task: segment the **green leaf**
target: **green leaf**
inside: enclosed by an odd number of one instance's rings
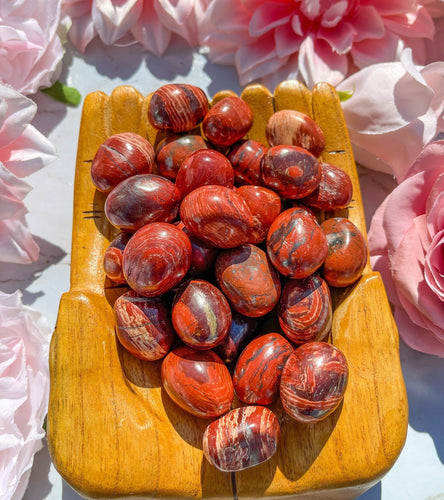
[[[76,106],[80,104],[81,100],[81,95],[78,90],[72,87],[69,87],[63,84],[58,80],[53,86],[48,88],[42,89],[44,93],[59,101],[63,102],[70,105]]]
[[[337,91],[339,98],[341,102],[344,102],[348,100],[353,96],[354,92],[354,90],[350,90],[352,91]]]

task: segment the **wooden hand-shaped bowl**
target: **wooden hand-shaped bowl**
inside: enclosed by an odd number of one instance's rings
[[[48,442],[54,464],[65,480],[83,496],[95,498],[137,497],[142,498],[252,498],[322,497],[344,499],[357,497],[379,480],[393,465],[403,446],[407,428],[407,403],[398,350],[398,335],[380,276],[368,264],[360,281],[333,298],[335,307],[331,341],[346,354],[350,371],[349,384],[342,404],[330,417],[316,424],[304,425],[291,420],[277,403],[274,408],[281,423],[282,436],[277,453],[269,462],[232,475],[216,470],[202,455],[202,437],[207,421],[193,417],[174,405],[161,388],[160,362],[150,363],[140,361],[124,351],[116,341],[112,303],[121,290],[112,287],[105,277],[102,260],[107,246],[116,233],[103,214],[104,195],[95,190],[90,178],[90,162],[101,143],[112,134],[125,131],[140,133],[156,145],[162,137],[148,124],[147,115],[148,100],[131,86],[121,86],[108,96],[101,92],[91,93],[85,100],[79,138],[76,170],[70,290],[62,296],[50,353],[51,390],[48,417]],[[323,159],[344,169],[353,180],[354,200],[340,215],[346,215],[367,235],[358,178],[337,92],[329,84],[318,84],[311,92],[298,82],[283,82],[272,95],[261,85],[248,86],[241,95],[254,110],[254,124],[248,136],[266,144],[265,125],[270,115],[279,109],[295,109],[312,116],[324,131],[327,142]],[[231,92],[216,94],[213,102]]]

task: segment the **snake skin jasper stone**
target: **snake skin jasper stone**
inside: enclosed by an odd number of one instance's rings
[[[313,192],[303,199],[303,203],[313,208],[317,208],[326,211],[330,211],[347,207],[352,198],[353,192],[353,187],[350,178],[346,172],[330,163],[320,162],[321,172],[321,179],[319,185]]]
[[[143,297],[133,291],[128,291],[117,299],[114,305],[117,327],[116,332],[119,340],[123,347],[138,358],[148,361],[154,361],[163,358],[168,352],[174,343],[176,336],[170,320],[169,312],[163,303],[157,298],[151,298]]]
[[[262,158],[268,148],[258,141],[251,139],[246,139],[238,142],[233,145],[228,152],[227,157],[232,164],[235,176],[235,181],[239,184],[263,185],[260,168]]]
[[[315,190],[319,183],[321,178],[321,171],[318,159],[308,151],[302,148],[295,146],[282,145],[272,147],[264,154],[261,164],[261,174],[264,184],[286,198],[293,199],[300,199],[305,197]]]
[[[269,405],[276,399],[279,393],[279,386],[281,374],[285,363],[288,357],[293,351],[293,347],[283,336],[278,333],[268,333],[252,340],[245,348],[240,355],[237,361],[233,375],[233,383],[235,391],[240,400],[248,404],[254,404]]]
[[[279,300],[281,289],[280,278],[278,273],[271,264],[265,252],[257,246],[250,244],[245,244],[235,248],[221,251],[216,259],[215,268],[216,279],[220,288],[227,298],[234,309],[245,316],[258,317],[265,315],[275,307]]]
[[[327,219],[321,224],[321,228],[327,238],[328,252],[322,270],[323,276],[330,286],[337,287],[345,287],[354,283],[362,274],[367,262],[368,254],[367,245],[364,237],[360,231],[349,219],[340,217]]]
[[[231,188],[234,186],[234,172],[230,162],[225,156],[217,151],[209,149],[203,149],[192,153],[183,161],[176,177],[176,186],[183,197],[198,187],[206,185],[219,185]]]
[[[282,372],[280,386],[280,397],[284,409],[291,418],[303,423],[310,423],[320,421],[332,413],[339,405],[343,398],[348,380],[348,366],[344,354],[337,348],[325,342],[309,342],[299,347],[289,356]]]
[[[271,410],[262,406],[245,406],[230,411],[207,426],[203,438],[203,451],[207,460],[218,469],[224,472],[231,472],[240,471],[255,466],[268,460],[274,455],[277,449],[281,434],[278,419]]]
[[[154,164],[154,150],[150,142],[143,137],[137,134],[128,132],[115,134],[104,141],[97,151],[92,161],[91,168],[91,177],[94,184],[98,190],[107,193],[123,180],[129,177],[140,174],[151,174]]]
[[[159,143],[156,149],[156,154],[155,158],[159,173],[164,177],[174,181],[175,180],[180,167],[183,161],[193,152],[201,149],[205,149],[208,147],[202,136],[195,134],[190,134],[180,135],[177,134],[168,136]]]
[[[122,232],[113,240],[105,251],[103,264],[105,273],[109,279],[118,284],[126,283],[122,268],[123,252],[131,236],[129,233]]]
[[[253,121],[253,114],[251,108],[242,98],[231,96],[223,99],[212,106],[204,118],[202,124],[202,129],[204,134],[208,141],[217,146],[228,147],[241,139],[251,128]]]
[[[289,145],[298,146],[311,152],[314,156],[319,157],[323,151],[325,146],[325,138],[322,130],[313,119],[303,113],[293,110],[280,110],[272,115],[269,119],[266,126],[266,136],[270,146],[285,145]]]
[[[181,340],[189,346],[198,349],[211,349],[221,342],[228,333],[231,322],[231,309],[227,300],[219,289],[207,281],[203,280],[190,280],[180,287],[174,300],[171,315],[173,326]]]
[[[163,294],[178,284],[186,274],[190,266],[192,249],[189,239],[185,233],[172,224],[162,223],[151,223],[141,228],[132,236],[123,253],[123,272],[129,286],[143,296],[152,297]]]
[[[145,174],[131,177],[121,182],[109,193],[105,202],[105,214],[112,225],[126,231],[135,231],[148,223],[157,222],[170,222],[174,220],[179,210],[180,192],[172,182],[160,176],[152,174]]]
[[[253,217],[244,199],[232,189],[222,186],[201,186],[183,198],[180,208],[180,218],[191,235],[211,245],[221,248],[233,248],[247,242],[254,228],[254,222]]]
[[[300,279],[308,276],[320,268],[326,257],[328,248],[326,236],[312,214],[303,207],[294,207],[284,211],[275,219],[270,228],[267,238],[267,250],[270,260],[279,272],[285,276]]]
[[[148,113],[148,117],[149,121],[154,128],[175,133],[179,133],[189,131],[196,127],[203,119],[208,110],[208,100],[203,90],[198,87],[187,84],[167,84],[157,89],[152,95],[149,106]]]
[[[278,194],[271,190],[262,186],[244,185],[237,188],[237,193],[241,195],[245,200],[253,216],[254,222],[254,227],[249,239],[249,243],[258,244],[265,240],[269,229],[272,223],[281,211],[282,207],[281,199]]]
[[[234,390],[229,370],[219,357],[211,350],[199,351],[186,346],[175,349],[168,353],[162,362],[161,373],[162,384],[170,398],[182,409],[195,416],[203,418],[211,418],[220,416],[229,411],[234,397]]]
[[[317,341],[324,340],[330,331],[332,320],[332,303],[328,284],[316,273],[301,280],[288,280],[283,289],[278,306],[278,317],[279,323],[284,333],[293,343],[300,344],[310,341],[316,340]]]

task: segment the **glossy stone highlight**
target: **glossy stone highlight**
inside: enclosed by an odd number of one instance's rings
[[[151,173],[154,165],[154,150],[150,142],[143,137],[137,134],[128,132],[115,134],[104,141],[97,151],[91,163],[91,177],[94,184],[98,190],[107,193],[123,180],[134,175],[145,174]]]
[[[332,303],[329,288],[325,280],[324,280],[317,273],[300,280],[288,280],[285,285],[282,292],[278,307],[278,317],[279,323],[284,333],[293,343],[300,344],[311,341],[325,340],[330,330],[332,321]]]
[[[203,438],[203,452],[208,461],[219,470],[226,472],[240,471],[257,465],[270,459],[276,452],[280,437],[280,426],[277,418],[271,410],[262,406],[247,406],[232,410],[207,426]]]
[[[226,366],[218,356],[212,350],[200,351],[185,346],[177,348],[167,354],[162,363],[161,371],[162,385],[171,399],[184,410],[195,416],[203,418],[213,418],[224,414],[230,409],[234,396],[234,391],[231,376]]]
[[[281,374],[285,363],[288,357],[292,353],[293,348],[288,340],[278,333],[268,333],[252,340],[245,348],[240,355],[237,361],[233,376],[234,390],[243,403],[254,404],[269,405],[276,399],[279,393],[279,386]]]
[[[132,176],[118,184],[109,194],[105,202],[105,214],[111,224],[122,230],[133,232],[145,225],[154,222],[170,222],[174,220],[179,210],[180,192],[172,182],[160,176],[151,174]]]
[[[281,402],[287,414],[299,422],[310,423],[319,421],[327,417],[338,407],[344,396],[348,380],[348,366],[344,354],[337,348],[325,342],[309,342],[297,348],[288,358],[281,375],[280,392]]]
[[[330,286],[337,287],[345,287],[350,285],[357,281],[362,274],[367,262],[368,254],[367,244],[364,237],[360,231],[348,218],[337,217],[326,219],[321,225],[322,230],[326,236],[328,247],[328,252],[322,270],[324,278]]]
[[[122,284],[126,282],[123,272],[122,264],[123,258],[123,252],[131,236],[129,233],[122,232],[113,240],[105,251],[103,265],[104,263],[104,270],[107,277],[117,284]]]
[[[191,244],[185,233],[172,224],[162,223],[151,223],[138,230],[132,237],[125,248],[123,256],[123,267],[124,275],[129,286],[143,296],[152,297],[163,294],[178,284],[186,274],[189,268],[191,260]]]
[[[114,304],[114,308],[117,325],[116,333],[119,340],[123,347],[136,357],[146,361],[154,361],[163,358],[171,348],[176,338],[170,319],[169,311],[160,299],[143,297],[133,291],[129,291],[118,298]]]
[[[152,95],[149,106],[148,114],[148,118],[152,126],[157,129],[177,133],[185,132],[193,129],[202,121],[208,110],[208,100],[203,90],[198,87],[187,84],[166,84],[155,91]]]
[[[244,199],[232,189],[221,186],[202,186],[189,193],[182,201],[180,209],[180,218],[191,235],[211,245],[221,248],[233,248],[247,242],[254,227],[253,217]]]
[[[262,185],[263,183],[260,170],[260,166],[262,158],[268,148],[258,141],[251,139],[245,139],[233,144],[228,153],[227,156],[233,167],[235,175],[236,184],[243,184]]]

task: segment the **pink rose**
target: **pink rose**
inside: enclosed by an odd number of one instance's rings
[[[409,170],[406,177],[385,200],[374,215],[368,237],[371,260],[373,269],[381,273],[389,299],[394,307],[394,316],[400,334],[407,344],[416,350],[444,357],[444,141],[437,141],[428,145],[418,157]]]
[[[51,332],[47,321],[38,313],[23,305],[21,301],[21,293],[17,291],[11,295],[0,292],[0,398],[1,402],[0,423],[1,434],[0,457],[0,498],[18,500],[23,497],[30,475],[34,455],[42,446],[41,441],[45,434],[42,427],[47,410],[49,387],[48,354]]]
[[[410,49],[406,49],[402,54],[399,62],[382,63],[369,66],[353,74],[337,86],[338,90],[353,91],[353,96],[342,104],[345,118],[348,127],[356,161],[368,168],[394,174],[399,182],[405,177],[408,169],[427,143],[433,140],[440,132],[444,132],[444,62],[433,63],[423,67],[413,65]]]
[[[27,263],[37,260],[39,253],[39,249],[27,227],[25,218],[26,209],[23,201],[30,189],[29,185],[20,179],[43,167],[55,158],[55,150],[50,142],[30,124],[37,110],[36,104],[7,85],[0,84],[0,261],[15,263]]]
[[[7,83],[23,94],[33,94],[41,87],[50,87],[56,79],[63,53],[62,45],[57,34],[60,20],[60,8],[61,0],[0,0],[0,81]]]

